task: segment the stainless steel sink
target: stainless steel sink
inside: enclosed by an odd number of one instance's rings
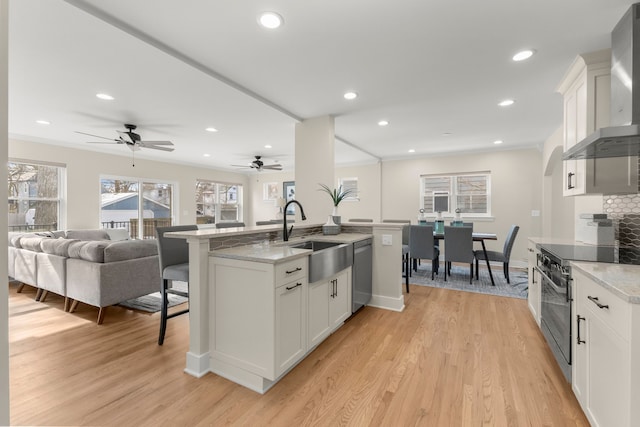
[[[350,266],[353,264],[353,245],[350,243],[341,243],[313,240],[302,242],[289,245],[294,248],[309,249],[313,251],[309,256],[309,283],[313,283],[328,278]]]

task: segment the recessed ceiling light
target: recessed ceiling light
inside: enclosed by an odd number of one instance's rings
[[[277,29],[283,24],[283,20],[282,16],[274,12],[265,12],[259,15],[258,20],[259,24],[265,28],[270,29]]]
[[[415,153],[415,149],[409,149],[408,152],[411,153]]]
[[[494,144],[498,145],[503,143],[503,141],[501,140],[497,140],[493,142],[495,143]]]
[[[42,125],[50,125],[51,123],[49,121],[45,120],[36,120],[36,123]]]
[[[531,49],[527,49],[529,50],[524,50],[519,52],[515,54],[512,58],[513,61],[522,61],[527,59],[531,57],[535,52],[535,50]]]
[[[355,92],[347,92],[344,94],[344,98],[348,100],[352,100],[356,98],[357,98],[358,94]]]
[[[378,122],[378,125],[383,127],[388,125],[390,123],[386,120],[382,120]]]
[[[264,146],[264,148],[269,149],[273,148],[272,147],[272,146],[268,144]]]
[[[498,105],[502,107],[510,106],[514,104],[516,102],[512,99],[506,99],[502,101],[498,104]]]
[[[210,157],[210,154],[206,153],[202,155],[205,157]]]
[[[218,132],[218,130],[216,128],[212,127],[207,127],[205,130],[209,132]]]
[[[105,100],[114,100],[114,97],[108,94],[104,93],[99,93],[95,95],[100,99]]]
[[[441,135],[444,137],[450,136],[453,134],[450,132],[445,132]]]

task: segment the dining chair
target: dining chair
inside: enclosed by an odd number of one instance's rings
[[[168,314],[168,298],[169,294],[177,295],[188,298],[189,294],[188,290],[189,276],[189,255],[188,244],[185,239],[171,238],[165,236],[166,232],[189,231],[198,230],[197,225],[181,225],[183,226],[156,227],[156,236],[157,240],[161,281],[161,321],[158,341],[158,345],[163,345],[167,321],[169,319],[189,312],[188,308],[174,313]],[[187,282],[187,290],[184,291],[173,288],[173,281]],[[168,286],[170,281],[172,286]]]
[[[507,235],[502,252],[496,251],[487,251],[487,256],[489,261],[502,262],[503,264],[503,271],[508,284],[510,284],[509,271],[509,263],[511,251],[520,226],[512,225]],[[476,279],[478,279],[478,268],[480,260],[485,260],[484,252],[481,250],[474,251],[476,267]]]
[[[225,228],[244,227],[246,227],[245,226],[244,222],[220,222],[215,224],[217,229]]]
[[[439,249],[435,246],[434,242],[433,227],[429,226],[415,225],[411,225],[407,227],[409,230],[409,254],[406,258],[405,270],[406,290],[409,294],[409,280],[411,265],[411,259],[432,259],[432,269],[431,273],[432,281],[434,278],[434,274],[437,273],[439,262]]]
[[[473,263],[474,259],[472,227],[444,226],[444,236],[445,252],[444,256],[445,262],[445,282],[448,272],[450,276],[451,262],[457,262],[468,263],[470,266],[470,283],[472,283],[473,275]]]

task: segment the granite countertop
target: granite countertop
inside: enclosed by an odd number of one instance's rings
[[[277,263],[291,260],[297,258],[307,256],[312,253],[311,249],[292,248],[291,246],[302,242],[313,240],[319,240],[331,242],[346,243],[352,243],[373,237],[369,234],[347,233],[342,233],[337,235],[315,235],[303,237],[293,238],[286,242],[264,242],[256,244],[216,250],[209,252],[210,256],[258,262],[273,263]]]
[[[571,265],[573,269],[581,272],[594,281],[615,294],[625,301],[634,304],[640,304],[640,265],[582,262],[572,261]]]

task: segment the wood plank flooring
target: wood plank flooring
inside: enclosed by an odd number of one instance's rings
[[[210,373],[199,380],[183,373],[188,342],[188,317],[169,319],[164,347],[156,344],[160,317],[110,306],[102,326],[95,325],[97,309],[81,304],[73,314],[63,312],[63,299],[52,294],[44,304],[33,301],[34,289],[27,286],[20,295],[10,284],[9,311],[11,422],[15,425],[168,426],[244,425],[249,426],[339,425],[376,426],[589,426],[587,421],[530,314],[525,301],[414,285],[405,297],[406,309],[401,313],[365,307],[263,396]]]

